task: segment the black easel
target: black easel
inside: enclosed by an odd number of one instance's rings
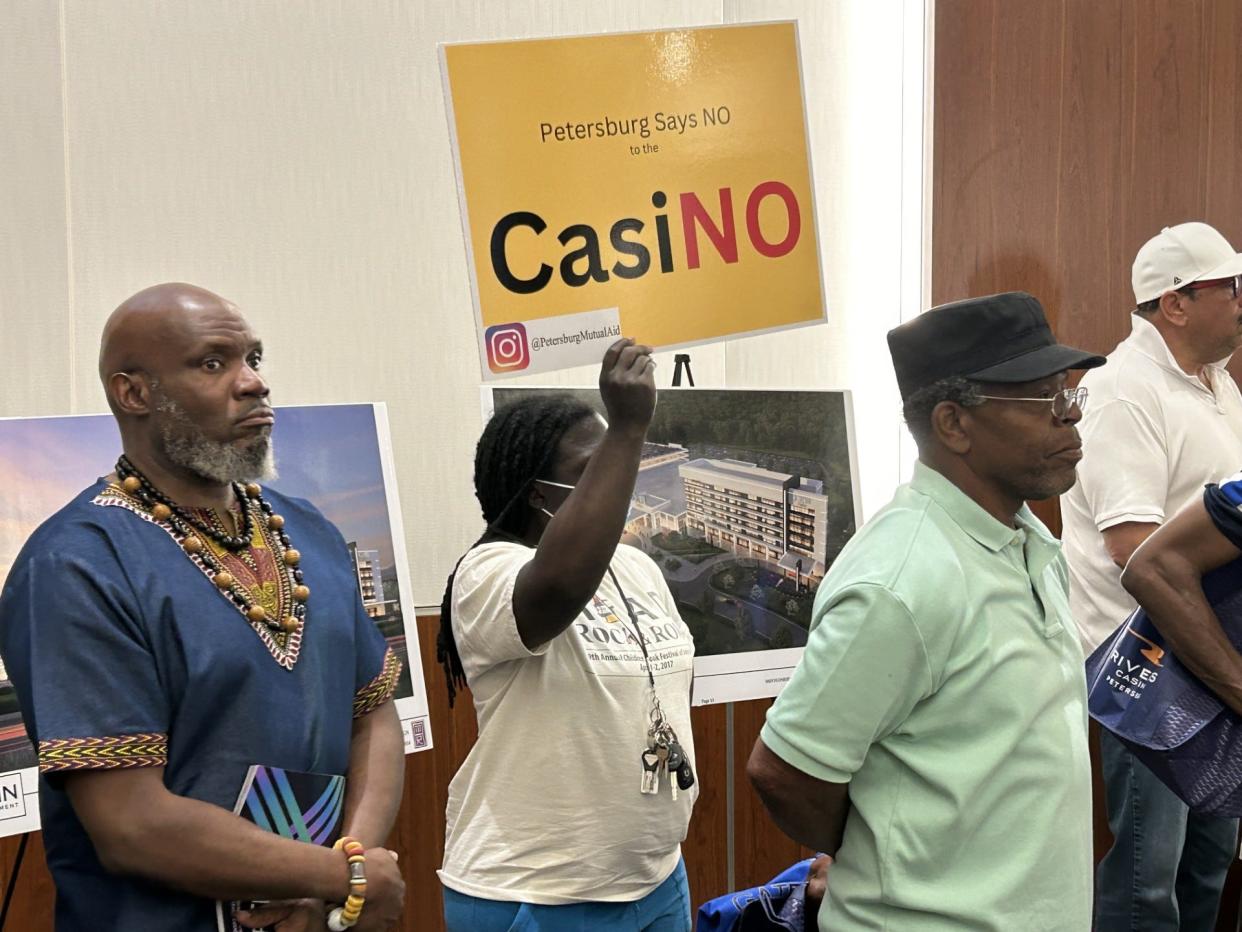
[[[694,379],[691,369],[689,354],[683,353],[679,353],[674,356],[675,367],[672,378],[672,387],[680,387],[683,370],[688,381],[690,387],[695,387]]]
[[[7,928],[7,920],[16,886],[16,882],[22,865],[30,833],[22,833],[19,845],[5,893],[3,903],[0,907],[0,932]]]

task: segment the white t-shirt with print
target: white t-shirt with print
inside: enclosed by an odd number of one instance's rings
[[[629,902],[643,898],[668,877],[676,867],[699,786],[681,792],[675,803],[665,777],[656,796],[640,794],[641,763],[649,722],[650,695],[643,655],[617,588],[606,573],[593,600],[565,632],[531,652],[519,638],[512,608],[514,580],[536,551],[521,544],[499,542],[477,546],[459,564],[452,593],[452,626],[478,717],[479,738],[449,786],[445,854],[439,876],[444,886],[469,896],[550,905],[596,901]],[[641,625],[661,704],[692,764],[695,758],[689,713],[694,644],[656,564],[635,547],[619,545],[611,566]]]

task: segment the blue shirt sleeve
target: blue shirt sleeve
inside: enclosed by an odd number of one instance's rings
[[[115,557],[106,549],[71,544],[22,556],[14,567],[0,601],[0,644],[43,772],[164,765],[167,761],[167,736],[171,713],[169,700],[161,682],[139,600]]]
[[[356,688],[353,706],[353,714],[356,718],[371,712],[393,698],[404,664],[380,632],[375,621],[367,615],[359,599],[356,606],[355,621],[356,666],[355,675]]]

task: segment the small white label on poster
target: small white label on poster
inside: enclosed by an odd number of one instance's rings
[[[13,772],[0,775],[0,819],[23,817],[26,813],[26,807],[20,772]]]
[[[407,719],[402,722],[404,738],[404,750],[407,754],[430,748],[429,731],[427,717],[422,717]]]
[[[600,362],[609,346],[622,336],[619,309],[613,307],[572,314],[496,325],[486,329],[483,348],[484,375],[490,379],[544,372]]]
[[[776,649],[743,654],[696,657],[693,704],[697,706],[761,698],[772,698],[778,696],[788,682],[802,654],[802,648],[790,649]]]
[[[40,826],[40,820],[37,796],[38,780],[38,768],[25,768],[0,774],[0,837],[38,830]]]

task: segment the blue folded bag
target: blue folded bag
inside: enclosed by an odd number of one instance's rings
[[[1137,610],[1086,661],[1089,715],[1126,745],[1164,783],[1195,812],[1222,817],[1242,817],[1242,720],[1218,699],[1166,649],[1164,639],[1142,609]],[[1203,589],[1234,649],[1242,650],[1242,558],[1213,571],[1203,578]]]
[[[793,865],[762,886],[720,896],[703,904],[698,910],[695,932],[777,932],[804,932],[805,916],[805,890],[812,859],[806,859]]]

